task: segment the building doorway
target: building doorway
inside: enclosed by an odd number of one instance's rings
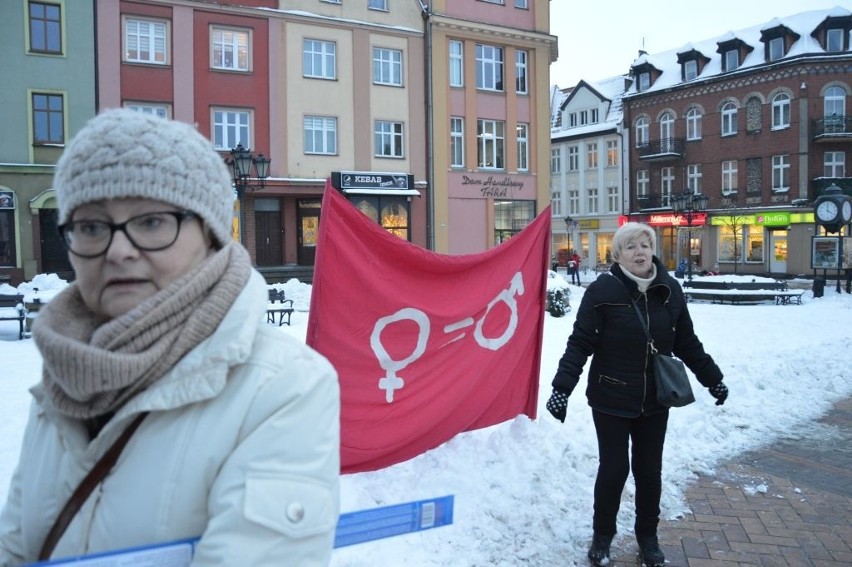
[[[51,208],[41,208],[39,212],[39,220],[41,267],[41,273],[56,273],[60,278],[68,280],[73,279],[73,269],[68,258],[68,253],[60,238],[58,228],[58,210]]]
[[[279,199],[264,198],[255,200],[256,257],[257,266],[278,266],[283,265],[283,231]]]
[[[312,266],[315,262],[316,248],[319,226],[319,219],[321,204],[321,199],[301,199],[297,201],[297,221],[298,227],[297,260],[298,264],[304,266]]]
[[[787,274],[787,264],[788,248],[787,246],[788,230],[774,230],[770,232],[770,248],[771,252],[770,263],[770,273]]]

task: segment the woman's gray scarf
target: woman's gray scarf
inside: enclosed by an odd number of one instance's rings
[[[123,315],[105,322],[94,314],[84,303],[77,284],[70,285],[43,307],[34,323],[33,337],[43,357],[42,382],[50,403],[61,413],[73,418],[88,419],[113,413],[132,397],[169,372],[181,358],[214,332],[249,279],[252,268],[248,254],[240,244],[230,243],[189,272]]]

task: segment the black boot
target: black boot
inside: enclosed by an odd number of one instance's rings
[[[592,542],[588,553],[588,557],[594,567],[604,567],[610,565],[610,546],[613,536],[595,532],[593,536]]]
[[[640,559],[644,567],[663,567],[665,562],[665,557],[659,546],[656,535],[650,536],[637,536],[637,542],[639,546],[639,551]]]

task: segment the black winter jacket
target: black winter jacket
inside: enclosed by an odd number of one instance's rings
[[[592,356],[586,393],[590,407],[605,413],[627,417],[658,413],[668,409],[656,402],[656,390],[647,339],[630,299],[636,299],[641,312],[650,323],[650,331],[658,352],[673,354],[682,360],[704,386],[709,388],[722,381],[722,373],[695,334],[693,325],[681,287],[668,273],[660,260],[654,256],[657,275],[645,293],[639,292],[636,282],[625,275],[617,262],[611,269],[589,285],[580,304],[572,333],[552,384],[555,389],[570,395],[577,384],[588,357]]]

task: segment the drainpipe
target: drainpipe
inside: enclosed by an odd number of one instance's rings
[[[434,191],[434,168],[433,145],[434,136],[433,115],[432,55],[432,24],[430,20],[431,13],[428,5],[422,0],[415,0],[419,6],[424,23],[425,47],[425,54],[426,112],[426,138],[427,212],[427,246],[429,250],[435,251],[435,234],[434,230],[435,222]]]

